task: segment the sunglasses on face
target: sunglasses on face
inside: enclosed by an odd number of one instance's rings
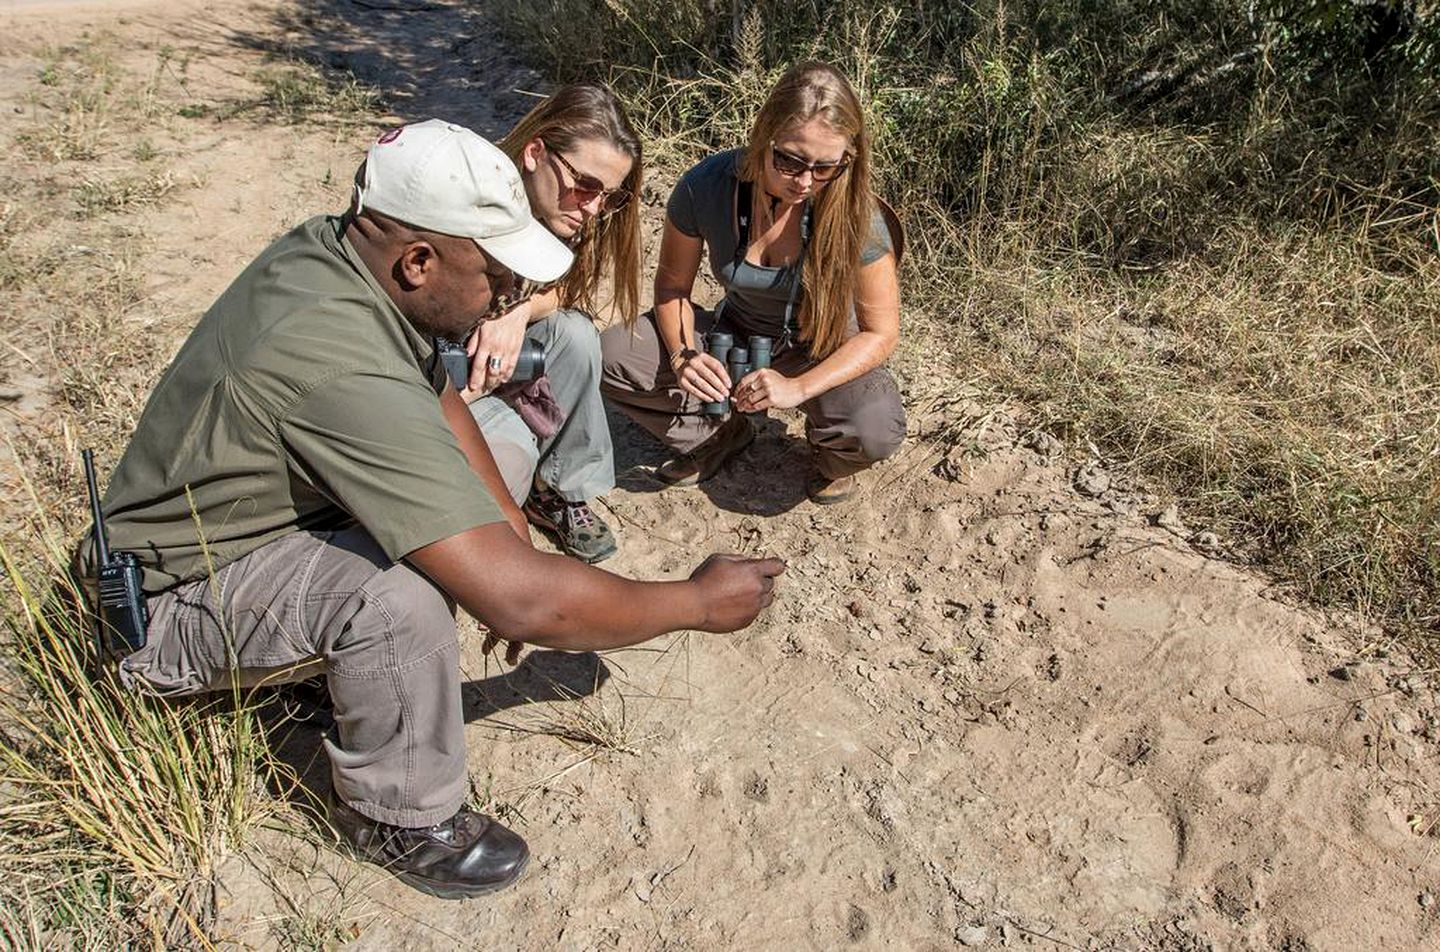
[[[847,154],[839,162],[821,163],[809,163],[802,158],[779,148],[770,142],[772,163],[777,172],[787,177],[797,177],[808,171],[816,182],[827,182],[836,178],[847,169],[852,158]]]
[[[572,183],[565,187],[574,193],[579,204],[583,205],[588,204],[598,196],[601,198],[601,209],[606,212],[614,212],[624,207],[632,199],[632,193],[625,187],[606,188],[601,180],[575,168],[558,150],[541,140],[545,146],[547,155],[552,156],[569,174]]]

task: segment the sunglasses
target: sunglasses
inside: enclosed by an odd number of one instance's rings
[[[545,146],[547,155],[551,156],[569,173],[572,183],[566,187],[574,193],[580,205],[588,204],[598,196],[601,198],[601,209],[606,212],[620,211],[631,200],[632,194],[626,187],[606,188],[600,179],[578,170],[555,148],[541,140]]]
[[[770,144],[772,163],[777,172],[787,177],[797,177],[808,171],[816,182],[827,182],[836,178],[847,169],[851,161],[851,156],[847,153],[839,162],[825,163],[810,163],[799,157],[776,147],[772,140]]]

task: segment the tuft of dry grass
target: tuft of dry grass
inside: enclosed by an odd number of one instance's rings
[[[155,69],[140,76],[121,67],[117,40],[102,34],[80,45],[55,49],[41,74],[23,134],[10,146],[13,169],[44,168],[45,174],[7,180],[0,222],[0,302],[15,320],[5,338],[5,365],[25,376],[23,414],[7,442],[10,478],[4,482],[5,514],[0,527],[0,560],[5,564],[0,692],[0,942],[13,947],[210,947],[216,865],[285,808],[266,787],[286,788],[293,779],[271,758],[255,702],[236,690],[217,698],[168,703],[146,698],[94,673],[92,637],[74,612],[63,610],[76,596],[66,574],[69,545],[89,523],[78,448],[93,445],[108,464],[117,460],[163,357],[148,326],[153,320],[138,263],[144,248],[124,214],[172,198],[176,182],[154,146],[132,147],[140,131],[163,134],[173,85],[184,66],[167,49],[157,53]],[[75,217],[63,230],[49,227],[68,212]]]
[[[226,117],[254,110],[262,111],[271,120],[289,124],[306,123],[373,124],[380,102],[378,92],[348,74],[329,72],[309,62],[293,60],[271,65],[259,71],[255,78],[261,89],[259,97],[233,105],[226,112]]]
[[[647,735],[640,732],[637,722],[629,716],[625,696],[617,691],[580,695],[571,693],[563,685],[556,685],[556,690],[569,696],[559,702],[535,702],[523,708],[520,716],[513,719],[492,719],[496,727],[521,734],[554,737],[587,753],[606,752],[636,754]]]
[[[276,802],[263,794],[266,783],[281,779],[270,760],[255,706],[236,690],[221,698],[175,703],[152,700],[96,673],[93,638],[74,607],[80,597],[66,578],[63,542],[49,536],[41,540],[51,571],[37,577],[23,572],[6,546],[0,552],[16,606],[7,617],[6,665],[0,672],[0,720],[6,742],[0,745],[0,860],[7,913],[3,931],[45,935],[46,942],[102,935],[133,941],[147,936],[166,944],[207,944],[207,924],[215,913],[212,877],[218,860],[276,812]]]
[[[167,197],[176,185],[174,175],[166,169],[155,173],[136,175],[124,175],[114,178],[89,177],[72,188],[77,217],[85,218],[106,214],[115,214],[158,203]]]

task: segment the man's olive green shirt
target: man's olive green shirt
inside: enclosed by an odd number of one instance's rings
[[[306,222],[272,244],[247,268],[204,315],[154,390],[124,456],[110,479],[103,503],[111,548],[135,553],[145,566],[145,591],[152,593],[201,577],[292,531],[337,529],[357,520],[393,559],[474,526],[503,520],[500,509],[468,463],[441,411],[438,396],[449,383],[430,341],[403,316],[343,236],[342,219],[321,216]]]

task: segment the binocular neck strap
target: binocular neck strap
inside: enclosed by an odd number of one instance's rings
[[[798,323],[795,316],[796,305],[803,280],[803,266],[811,235],[812,215],[812,202],[806,199],[800,222],[800,250],[793,268],[794,276],[785,309],[779,346],[781,350],[791,345],[798,337]],[[753,200],[753,183],[747,180],[738,180],[737,185],[737,211],[738,239],[733,270],[737,270],[745,258],[750,241]]]

